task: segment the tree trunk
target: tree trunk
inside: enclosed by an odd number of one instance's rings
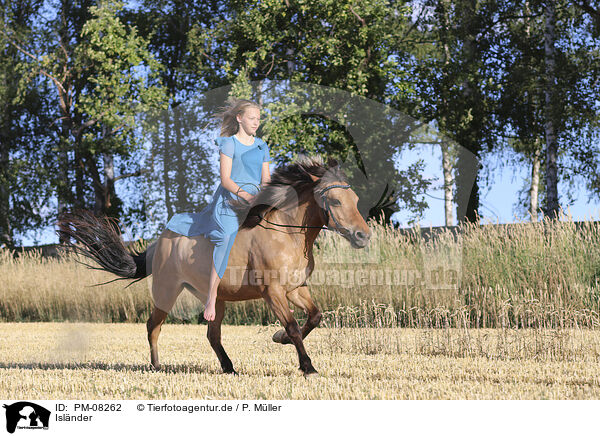
[[[475,104],[481,96],[474,95],[476,90],[472,80],[468,75],[464,80],[462,86],[463,90],[462,94],[465,104],[462,123],[456,136],[458,145],[457,156],[457,168],[456,181],[457,219],[461,222],[476,222],[480,219],[478,215],[479,205],[479,192],[478,185],[479,161],[481,146],[479,142],[479,133],[477,125],[478,117],[483,116],[476,111]],[[463,63],[465,68],[469,68],[475,59],[475,42],[473,34],[469,33],[464,37],[463,46]],[[463,13],[464,19],[468,19],[475,14],[475,3],[471,2],[469,6]]]
[[[286,49],[286,53],[287,63],[286,61],[287,67],[288,77],[290,80],[295,68],[294,55],[294,51],[292,47],[287,47]]]
[[[453,178],[452,173],[453,167],[450,154],[449,145],[443,141],[441,145],[442,155],[442,161],[444,181],[444,199],[445,221],[445,226],[453,226],[453,214],[452,210],[453,202]]]
[[[186,210],[190,207],[190,203],[188,197],[186,182],[186,162],[184,158],[184,150],[182,130],[183,126],[180,118],[183,116],[183,110],[177,109],[174,112],[174,123],[173,127],[175,139],[175,143],[172,145],[175,152],[176,167],[175,180],[177,186],[175,206],[176,208],[175,212],[178,213]]]
[[[545,119],[546,159],[546,216],[552,219],[557,219],[559,210],[558,193],[558,171],[557,167],[558,149],[558,145],[555,124],[555,116],[556,116],[554,91],[556,86],[555,65],[555,14],[554,3],[547,0],[545,8],[545,32],[544,36],[545,46],[545,61],[546,71],[545,94]]]
[[[94,213],[97,217],[103,215],[103,211],[105,210],[105,202],[104,187],[100,179],[98,169],[96,168],[92,169],[90,166],[89,170],[93,173],[96,173],[93,177],[94,193]],[[94,161],[91,165],[95,165]]]
[[[262,79],[258,81],[258,85],[256,91],[256,102],[262,107],[264,102],[263,99],[263,89],[264,79]]]
[[[453,163],[450,154],[450,145],[442,138],[441,146],[442,156],[442,163],[444,183],[444,199],[445,221],[446,226],[453,226],[453,214],[452,210],[453,204],[453,190],[454,182],[452,173],[453,169]],[[443,29],[444,33],[443,41],[444,57],[444,66],[448,69],[450,62],[450,52],[448,43],[449,23],[449,10],[451,5],[449,0],[445,0],[444,4],[443,21],[444,25]],[[448,104],[445,96],[442,92],[442,105],[445,112],[448,110]],[[443,119],[441,124],[445,125],[445,119]],[[447,71],[444,71],[444,76],[447,76]]]
[[[84,156],[87,173],[91,176],[94,195],[94,204],[93,211],[96,216],[102,216],[105,212],[105,190],[104,184],[101,179],[96,156],[86,151]]]
[[[62,130],[63,137],[59,139],[60,143],[60,149],[58,153],[59,167],[59,172],[60,176],[57,180],[57,213],[60,214],[68,210],[70,204],[68,192],[69,186],[69,161],[68,154],[65,143],[68,141],[68,130],[64,128]],[[68,242],[64,236],[64,232],[59,238],[59,243],[63,243]]]
[[[109,216],[117,216],[117,211],[115,210],[116,202],[115,182],[114,165],[114,157],[112,153],[103,153],[104,171],[104,208],[103,213]]]
[[[167,213],[167,220],[174,215],[172,202],[171,202],[169,172],[171,163],[170,160],[170,148],[171,144],[170,137],[170,122],[169,111],[164,111],[164,130],[163,153],[163,179],[164,191],[165,205]]]
[[[457,155],[456,195],[457,213],[457,220],[460,222],[477,222],[479,219],[478,213],[479,205],[479,192],[477,180],[479,169],[478,155],[471,152],[465,147],[459,145]]]
[[[2,139],[0,146],[0,247],[4,245],[12,249],[13,245],[12,229],[10,223],[10,193],[8,181],[10,177],[8,144]]]
[[[84,176],[84,170],[85,170],[80,151],[76,147],[75,154],[75,159],[74,163],[75,169],[75,206],[80,209],[85,208],[85,199]]]
[[[71,112],[71,101],[69,93],[69,84],[66,80],[61,83],[63,89],[57,86],[58,100],[59,109],[62,119],[61,131],[59,141],[59,170],[60,178],[57,182],[57,209],[59,214],[67,210],[73,203],[70,190],[69,171],[70,165],[68,151],[71,140],[72,125]],[[69,7],[69,3],[65,0],[61,0],[60,16],[61,14],[60,27],[58,30],[59,38],[59,46],[68,47],[68,40],[67,11]],[[68,242],[62,235],[59,239],[59,243]]]
[[[539,187],[540,176],[541,158],[541,152],[539,146],[539,140],[536,139],[534,153],[532,161],[532,172],[531,176],[530,197],[530,216],[532,222],[538,222],[538,209]]]

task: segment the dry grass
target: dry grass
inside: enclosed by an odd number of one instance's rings
[[[315,252],[316,269],[308,283],[316,303],[324,312],[337,312],[343,326],[400,326],[413,328],[472,327],[597,328],[600,324],[600,227],[591,221],[580,226],[567,219],[558,222],[525,223],[508,226],[465,226],[457,238],[448,230],[424,241],[419,230],[403,232],[371,222],[373,236],[368,249],[354,250],[338,234],[321,232]],[[113,279],[112,274],[87,269],[69,257],[59,260],[42,258],[34,253],[14,259],[8,251],[0,251],[0,321],[42,321],[145,322],[151,309],[148,278],[124,290],[125,282],[116,282],[100,287],[88,286]],[[228,324],[267,324],[275,322],[275,317],[262,301],[230,304],[224,322]],[[456,281],[446,280],[443,287],[432,287],[430,282],[412,281],[410,274],[426,274],[438,269],[456,274]],[[407,281],[400,283],[386,283],[385,270],[404,273]],[[354,312],[364,312],[364,317],[342,321]],[[381,305],[386,307],[386,319],[376,318]],[[357,281],[357,273],[366,274],[366,282]],[[195,301],[197,307],[190,312],[197,314],[203,307]]]
[[[0,269],[3,279],[3,285],[0,289],[0,318],[7,320],[31,321],[40,320],[46,321],[77,320],[102,321],[128,321],[149,310],[151,302],[146,282],[136,283],[125,291],[122,289],[126,283],[122,282],[94,288],[92,285],[116,278],[108,273],[89,269],[78,263],[71,256],[63,259],[45,258],[33,253],[14,259],[5,251],[0,261]]]
[[[159,341],[163,372],[152,372],[148,366],[149,354],[144,324],[34,323],[26,324],[2,323],[0,327],[0,397],[7,398],[51,399],[429,399],[600,399],[600,333],[586,330],[480,329],[317,328],[304,342],[321,378],[306,381],[297,370],[297,356],[294,347],[272,343],[270,337],[279,328],[275,326],[223,326],[223,343],[239,373],[239,377],[221,374],[219,364],[206,338],[206,325],[165,325]]]

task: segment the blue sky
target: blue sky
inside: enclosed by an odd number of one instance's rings
[[[529,178],[529,169],[521,166],[509,165],[502,168],[498,168],[497,162],[487,162],[492,169],[489,187],[484,182],[480,182],[480,212],[484,222],[507,223],[524,220],[524,217],[515,215],[515,205],[517,201],[518,193]],[[438,178],[438,182],[432,183],[436,188],[441,186],[441,152],[438,146],[426,146],[418,150],[408,151],[403,154],[403,161],[406,165],[422,157],[426,164],[424,173],[425,177]],[[600,220],[600,202],[589,200],[587,190],[581,186],[574,196],[575,203],[567,207],[567,211],[575,221],[591,219]],[[432,189],[427,192],[426,200],[429,206],[420,222],[421,227],[441,226],[445,224],[444,214],[443,189]],[[392,215],[392,220],[406,226],[411,214],[407,212],[400,211]],[[567,187],[562,182],[559,186],[559,194],[566,191]],[[565,207],[563,199],[561,206]],[[456,220],[455,209],[453,215]]]

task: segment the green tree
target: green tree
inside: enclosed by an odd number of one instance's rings
[[[46,127],[52,121],[46,112],[48,108],[44,86],[39,82],[34,86],[24,88],[23,77],[23,70],[26,64],[21,53],[9,43],[5,28],[9,27],[13,29],[13,35],[21,40],[31,40],[33,36],[31,29],[34,15],[41,6],[39,1],[8,2],[2,1],[0,5],[0,169],[0,246],[14,247],[18,241],[18,234],[41,227],[48,222],[49,214],[45,207],[50,198],[50,192],[47,144],[53,137]]]
[[[597,127],[596,90],[594,84],[599,80],[598,39],[594,38],[590,18],[579,8],[568,2],[544,2],[531,0],[519,6],[519,18],[508,23],[499,47],[503,64],[501,83],[502,89],[498,121],[503,127],[502,133],[510,147],[516,151],[523,161],[530,169],[528,210],[533,220],[537,220],[539,188],[544,196],[544,209],[547,216],[555,218],[558,214],[560,197],[569,198],[572,194],[569,189],[562,193],[558,192],[558,182],[562,180],[573,184],[582,168],[577,168],[579,164],[588,165],[590,131]],[[583,180],[591,181],[595,173],[591,172]]]
[[[218,65],[213,64],[214,58],[204,56],[195,49],[203,35],[198,33],[198,29],[207,29],[216,17],[223,17],[223,2],[189,2],[181,0],[144,0],[137,9],[129,12],[128,21],[139,29],[139,34],[149,41],[148,49],[164,67],[158,71],[169,101],[168,109],[153,116],[149,137],[153,148],[150,152],[154,170],[139,187],[144,193],[144,206],[147,211],[151,210],[155,218],[163,215],[160,211],[166,211],[165,220],[177,212],[197,210],[205,205],[204,197],[209,194],[217,177],[210,160],[210,147],[202,147],[200,128],[204,126],[202,109],[195,104],[200,93],[210,87],[226,85],[226,79],[218,77]]]
[[[457,215],[458,221],[477,221],[480,203],[479,196],[480,177],[478,160],[483,160],[483,154],[493,150],[496,142],[494,117],[496,110],[498,86],[494,79],[498,66],[495,50],[498,42],[498,28],[514,17],[514,13],[509,3],[484,0],[462,0],[458,1],[426,1],[421,3],[422,11],[416,25],[421,34],[415,40],[414,74],[418,77],[417,96],[412,106],[413,115],[427,122],[436,121],[441,132],[457,145],[455,173]]]
[[[135,28],[129,28],[118,18],[124,4],[114,1],[103,1],[96,6],[88,1],[75,5],[63,0],[57,7],[57,18],[39,31],[43,36],[36,50],[31,50],[12,37],[11,44],[29,59],[30,77],[41,75],[51,82],[55,90],[55,99],[61,123],[60,140],[57,149],[60,160],[57,182],[59,208],[74,206],[87,206],[85,196],[86,188],[91,187],[93,207],[96,214],[119,215],[122,201],[116,197],[115,181],[140,174],[145,170],[141,168],[115,175],[114,156],[126,158],[139,145],[134,134],[136,115],[165,103],[165,95],[157,77],[160,65],[148,51],[146,41],[138,35]],[[75,196],[71,191],[71,185],[75,185]]]
[[[504,143],[519,156],[516,165],[524,165],[530,169],[530,177],[528,181],[526,208],[532,221],[538,221],[540,186],[544,190],[542,180],[542,164],[544,160],[544,97],[541,79],[544,75],[543,34],[541,24],[544,15],[539,11],[533,11],[530,2],[526,1],[518,13],[520,17],[508,22],[505,33],[503,35],[504,41],[499,47],[504,65],[499,82],[503,88],[500,95],[498,113],[499,133],[505,141],[498,141]]]
[[[119,215],[121,201],[116,196],[114,184],[119,179],[140,175],[144,169],[115,175],[114,156],[128,156],[138,144],[134,132],[137,115],[147,112],[154,108],[164,106],[166,100],[164,91],[157,79],[160,63],[148,52],[148,42],[138,35],[135,28],[127,28],[117,16],[123,6],[122,2],[107,2],[90,8],[93,17],[83,25],[81,43],[75,48],[76,70],[79,75],[87,78],[87,83],[75,107],[88,118],[79,139],[88,172],[92,179],[95,196],[94,211],[99,214]],[[100,176],[100,166],[104,174]],[[103,162],[99,162],[100,155]]]

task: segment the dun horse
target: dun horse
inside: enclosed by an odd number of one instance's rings
[[[250,203],[240,200],[230,202],[241,223],[229,256],[227,268],[218,288],[215,319],[208,323],[207,336],[224,372],[237,374],[221,343],[221,323],[224,316],[226,302],[263,298],[285,328],[275,333],[272,340],[282,344],[293,343],[298,353],[300,369],[305,376],[317,375],[302,341],[320,322],[322,315],[312,299],[306,283],[314,268],[313,243],[324,226],[341,234],[355,248],[364,248],[369,242],[371,231],[357,209],[358,197],[347,183],[347,179],[333,158],[326,165],[320,155],[311,157],[301,156],[291,164],[276,168],[271,177],[271,182],[262,188]],[[152,366],[156,369],[160,368],[157,343],[162,324],[185,286],[203,302],[207,297],[212,257],[212,243],[202,236],[189,238],[165,229],[158,240],[141,253],[131,252],[125,248],[119,232],[108,219],[98,219],[85,210],[62,214],[59,218],[58,231],[68,242],[72,237],[77,243],[67,243],[96,262],[104,269],[126,279],[140,279],[153,274],[152,293],[154,306],[147,327]],[[300,328],[288,306],[288,300],[307,313],[307,322]],[[293,281],[288,279],[293,271],[295,276]],[[241,274],[231,274],[235,268]]]

